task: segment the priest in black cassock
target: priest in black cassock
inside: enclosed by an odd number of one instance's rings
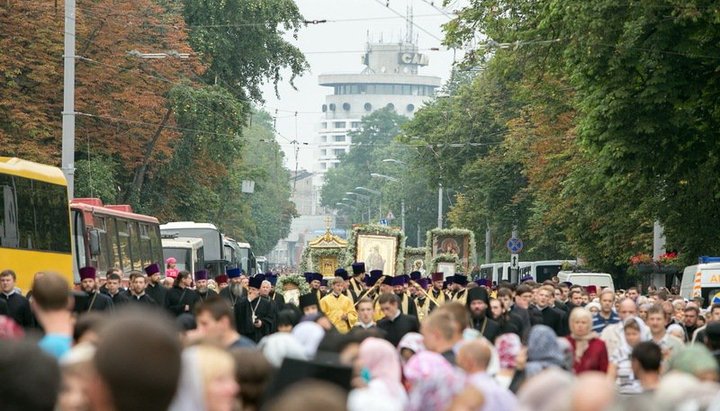
[[[75,312],[80,313],[94,311],[106,311],[114,309],[112,299],[108,296],[99,292],[97,288],[98,285],[96,281],[97,275],[95,267],[89,267],[84,267],[79,270],[82,291],[86,294],[81,297],[76,297],[75,306]]]
[[[377,327],[386,332],[385,339],[394,345],[397,346],[404,335],[410,332],[419,332],[420,327],[418,319],[415,317],[409,316],[400,312],[398,297],[393,293],[380,295],[378,300],[381,309],[385,317],[378,322]]]
[[[489,308],[489,296],[486,287],[479,286],[467,290],[466,306],[470,314],[471,322],[471,327],[480,332],[484,337],[493,343],[500,331],[500,326],[496,321],[491,318],[491,314]]]
[[[236,320],[237,329],[240,334],[249,338],[257,343],[265,336],[271,333],[273,329],[275,320],[271,302],[267,299],[260,296],[260,288],[266,277],[261,274],[257,274],[249,279],[247,296],[236,303],[234,309]]]
[[[359,300],[364,290],[363,282],[365,278],[365,264],[362,262],[356,262],[352,264],[352,269],[353,273],[352,278],[349,279],[348,284],[348,288],[355,302]]]
[[[148,278],[147,286],[144,292],[160,307],[165,307],[168,290],[161,284],[162,278],[159,264],[153,263],[143,268]]]
[[[160,306],[146,292],[147,285],[145,276],[137,272],[130,273],[129,282],[130,287],[128,291],[128,303],[133,304],[142,304],[148,306]]]
[[[200,303],[211,297],[219,295],[216,292],[208,288],[208,272],[205,270],[200,270],[195,273],[195,278],[196,290]]]
[[[274,289],[277,283],[278,276],[274,274],[270,273],[266,273],[266,281],[270,282],[271,286],[270,292],[268,297],[275,302],[276,307],[280,308],[284,306],[285,302],[284,297]]]
[[[417,312],[417,308],[414,300],[406,293],[405,288],[405,276],[397,276],[392,278],[393,290],[399,300],[399,307],[402,313],[418,318]],[[408,280],[409,282],[409,275]]]
[[[221,289],[219,295],[228,301],[233,308],[245,296],[245,292],[242,283],[242,272],[240,268],[232,268],[227,270],[227,276],[229,279],[229,285]]]

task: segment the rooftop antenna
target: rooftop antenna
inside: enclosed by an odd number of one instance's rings
[[[414,22],[413,24],[414,16],[412,4],[409,4],[406,9],[407,16],[406,23],[406,43],[413,44],[413,39],[414,35],[413,32]]]

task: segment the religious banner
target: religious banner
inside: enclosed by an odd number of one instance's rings
[[[336,269],[342,266],[341,264],[346,260],[346,253],[348,242],[337,236],[332,234],[330,226],[333,219],[328,216],[326,231],[323,235],[311,240],[303,252],[300,263],[300,272],[319,272],[325,277],[333,277]]]
[[[365,263],[365,267],[368,272],[377,269],[382,270],[385,275],[393,276],[402,274],[404,270],[404,249],[405,237],[401,231],[397,228],[377,225],[356,225],[353,229],[348,240],[348,248],[346,256],[346,266],[351,265],[355,261],[361,261]]]
[[[406,275],[412,272],[417,271],[421,273],[421,276],[425,277],[428,273],[425,264],[426,247],[406,247],[404,254],[404,271]]]
[[[468,275],[472,266],[476,260],[476,248],[474,234],[471,230],[463,229],[436,229],[427,232],[426,265],[434,271],[438,269],[438,263],[444,263],[443,268],[447,271],[447,263],[455,263],[455,271],[464,273]]]

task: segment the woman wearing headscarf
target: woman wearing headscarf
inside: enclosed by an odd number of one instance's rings
[[[405,364],[416,354],[420,352],[425,350],[423,340],[423,336],[420,334],[415,332],[411,332],[404,335],[400,341],[397,348],[401,358],[402,363]]]
[[[576,375],[587,371],[594,371],[607,372],[608,366],[608,354],[605,344],[594,331],[592,333],[592,314],[585,308],[581,307],[577,307],[570,313],[569,322],[571,334],[566,337],[573,348],[574,355],[573,370]]]
[[[308,359],[306,352],[304,348],[293,335],[289,333],[279,332],[265,337],[259,342],[258,347],[264,356],[271,365],[276,368],[280,368],[284,359],[289,358],[304,360]]]
[[[630,317],[623,322],[623,331],[617,348],[610,355],[610,361],[608,367],[608,376],[615,380],[620,393],[625,394],[630,394],[639,393],[643,391],[641,384],[635,377],[632,368],[631,355],[633,348],[641,342],[650,340],[651,336],[649,329],[642,320],[636,317]]]
[[[366,411],[370,409],[378,411],[403,411],[407,403],[407,394],[401,382],[402,375],[399,355],[395,347],[390,343],[382,339],[372,337],[364,340],[360,345],[357,359],[355,365],[366,386],[353,390],[350,394],[348,400],[348,411]]]
[[[444,411],[452,401],[453,397],[463,390],[464,384],[464,378],[442,355],[429,351],[421,351],[413,356],[403,368],[403,372],[409,394],[409,401],[405,411]]]
[[[322,326],[315,322],[311,321],[303,321],[292,329],[291,333],[304,349],[307,359],[314,359],[317,353],[317,349],[325,334],[325,331]]]
[[[558,368],[562,369],[564,364],[564,357],[555,333],[550,327],[543,325],[537,325],[532,327],[528,338],[527,359],[525,366],[525,378],[531,378],[547,368]]]
[[[517,358],[520,353],[522,346],[519,336],[513,333],[506,333],[498,337],[495,342],[495,345],[499,360],[499,369],[495,376],[495,378],[499,385],[505,388],[510,388],[516,374]]]

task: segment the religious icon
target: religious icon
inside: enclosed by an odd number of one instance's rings
[[[365,262],[367,271],[376,270],[382,270],[387,275],[395,275],[395,270],[397,246],[397,238],[393,236],[359,234],[357,238],[356,260]]]

